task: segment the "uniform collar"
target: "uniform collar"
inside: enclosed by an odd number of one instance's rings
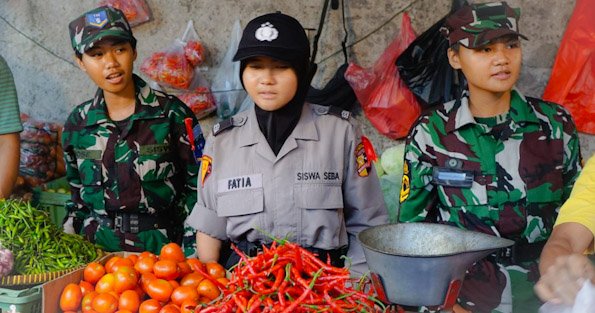
[[[446,132],[450,133],[463,127],[470,124],[478,124],[470,111],[467,91],[460,100],[453,100],[452,108],[447,113],[447,122],[445,126]],[[530,123],[539,123],[539,122],[534,109],[528,102],[522,93],[514,87],[511,93],[511,105],[509,111],[509,115],[515,124]]]
[[[135,87],[136,105],[135,112],[131,115],[130,120],[132,121],[140,119],[148,119],[164,117],[165,115],[163,109],[159,104],[157,97],[157,93],[149,87],[149,85],[137,75],[133,74],[133,78]],[[102,89],[98,88],[92,103],[87,112],[86,126],[92,126],[105,123],[112,123],[107,113],[107,109]]]

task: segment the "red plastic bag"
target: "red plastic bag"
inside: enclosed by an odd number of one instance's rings
[[[345,77],[353,89],[367,117],[375,128],[382,134],[392,139],[402,138],[407,135],[410,127],[421,112],[421,108],[415,97],[400,78],[395,62],[397,58],[415,38],[408,13],[403,13],[400,34],[397,35],[393,41],[383,53],[371,69],[365,69],[353,63],[350,64],[346,72]]]
[[[151,18],[151,13],[149,8],[145,0],[101,0],[98,5],[102,6],[107,5],[121,10],[125,15],[131,27],[141,24],[150,20]]]
[[[205,86],[201,86],[194,89],[194,90],[178,95],[178,98],[188,106],[193,112],[198,119],[200,119],[207,116],[211,113],[216,110],[215,100],[209,88]]]
[[[558,51],[549,81],[543,95],[543,99],[561,104],[569,110],[576,124],[578,131],[590,134],[595,134],[595,38],[593,34],[595,30],[595,7],[591,0],[577,0],[573,14],[568,24]]]

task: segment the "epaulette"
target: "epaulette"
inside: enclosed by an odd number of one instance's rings
[[[230,118],[222,121],[215,124],[212,131],[213,136],[216,136],[222,132],[233,127],[243,126],[247,118],[243,117],[232,117]]]
[[[318,106],[315,108],[315,112],[320,115],[324,115],[328,114],[336,116],[341,118],[345,120],[349,120],[351,113],[350,111],[341,109],[340,107],[334,106]]]

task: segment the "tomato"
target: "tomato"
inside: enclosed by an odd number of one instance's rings
[[[153,268],[154,273],[157,278],[161,278],[167,280],[172,280],[178,278],[178,272],[177,263],[174,261],[166,259],[167,260],[160,260],[156,262]]]
[[[198,305],[199,304],[198,301],[192,300],[184,300],[180,306],[180,312],[183,313],[194,313],[196,308]]]
[[[132,311],[128,310],[119,310],[114,313],[133,313]]]
[[[128,267],[133,268],[134,266],[134,264],[130,259],[126,258],[120,258],[111,265],[111,269],[110,267],[112,273],[117,271],[119,268],[124,267]]]
[[[107,273],[112,273],[114,270],[112,268],[115,263],[123,259],[121,256],[113,256],[107,261],[105,265],[105,269]]]
[[[139,308],[139,313],[159,313],[162,307],[158,300],[153,299],[149,299],[142,302]]]
[[[180,308],[177,306],[173,304],[167,304],[158,312],[161,313],[180,313]]]
[[[135,263],[134,268],[137,271],[142,274],[147,273],[151,273],[153,272],[153,268],[156,261],[157,260],[150,257],[145,257],[143,258],[139,258],[137,262]]]
[[[228,279],[224,277],[220,278],[215,279],[226,287],[229,283],[229,279]]]
[[[141,275],[140,284],[141,282],[141,286],[145,291],[149,282],[155,279],[157,279],[155,275],[151,273],[146,273]]]
[[[181,279],[180,284],[182,286],[191,286],[196,288],[199,284],[204,278],[202,274],[195,272],[188,274]]]
[[[206,262],[205,264],[207,273],[214,278],[221,278],[226,276],[226,272],[224,267],[218,263],[216,262]]]
[[[123,266],[120,267],[113,273],[114,277],[114,289],[117,293],[121,293],[127,290],[131,290],[136,288],[138,280],[138,276],[136,272],[132,267]]]
[[[186,261],[182,261],[184,262],[178,262],[177,267],[178,265],[178,269],[179,277],[182,277],[192,272],[194,272],[193,271],[190,266]]]
[[[161,302],[168,302],[173,291],[173,288],[169,282],[165,280],[161,279],[155,279],[148,282],[147,287],[145,291],[152,299],[155,299]]]
[[[133,290],[126,290],[120,295],[118,309],[121,310],[127,310],[133,312],[137,312],[139,308],[141,299],[137,292]]]
[[[196,258],[188,258],[186,261],[186,262],[190,267],[193,271],[205,270],[205,268],[202,262]]]
[[[60,308],[64,311],[77,311],[80,307],[83,296],[82,290],[79,285],[73,283],[69,283],[63,290],[60,299]]]
[[[219,289],[214,283],[207,279],[203,279],[199,284],[197,288],[197,290],[200,296],[203,296],[211,300],[212,300],[218,297],[220,293]]]
[[[180,283],[179,285],[178,281],[174,280],[170,280],[168,281],[174,290],[175,288],[180,287]]]
[[[90,283],[84,280],[83,280],[79,282],[79,286],[81,289],[83,296],[84,296],[91,292],[95,289],[93,285]]]
[[[138,261],[139,257],[139,256],[135,254],[131,254],[129,255],[125,258],[130,260],[132,264],[134,264]]]
[[[103,293],[98,295],[93,299],[92,304],[92,308],[98,313],[113,313],[117,311],[118,307],[118,301],[116,297],[109,293]]]
[[[179,305],[181,305],[184,301],[189,300],[191,300],[198,301],[199,297],[198,291],[195,287],[187,286],[181,286],[174,289],[171,296],[171,300],[174,304]]]
[[[93,311],[91,304],[92,304],[92,300],[100,293],[95,292],[97,291],[93,291],[84,296],[81,302],[81,309],[83,313],[87,313],[91,311]]]
[[[99,280],[95,286],[95,290],[99,293],[107,293],[114,290],[115,281],[115,277],[113,273],[109,273],[107,274],[106,274]]]
[[[185,255],[183,251],[179,245],[175,243],[168,243],[162,247],[159,257],[160,260],[172,260],[176,262],[181,262],[185,260]]]
[[[153,259],[155,261],[159,260],[158,259],[158,257],[156,255],[149,251],[145,251],[139,254],[139,260],[147,257]]]
[[[85,268],[83,272],[83,279],[88,282],[92,284],[96,284],[99,280],[106,272],[106,271],[103,265],[97,262],[90,262]]]

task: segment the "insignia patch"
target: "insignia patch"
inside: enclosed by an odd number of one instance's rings
[[[408,162],[404,162],[403,169],[402,184],[400,194],[400,203],[404,202],[408,197],[410,192],[410,184],[409,167]]]
[[[261,24],[261,27],[256,30],[255,34],[255,38],[259,40],[260,41],[268,41],[270,42],[278,38],[278,31],[271,23],[267,22],[263,24]]]
[[[355,150],[355,159],[357,168],[357,172],[360,177],[366,177],[369,175],[371,168],[371,163],[368,158],[365,147],[362,141],[357,146]]]
[[[99,11],[101,12],[90,13],[86,15],[86,19],[87,25],[92,26],[99,28],[101,28],[108,22],[107,15],[105,11]]]
[[[207,178],[210,174],[212,169],[212,158],[206,155],[203,155],[201,159],[201,185],[204,186],[204,184]]]

